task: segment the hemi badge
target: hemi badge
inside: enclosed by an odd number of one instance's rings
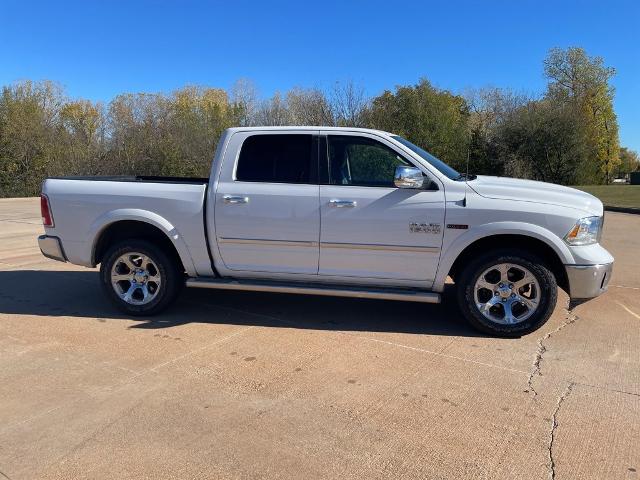
[[[446,227],[448,229],[468,229],[468,225],[464,224],[447,224]]]

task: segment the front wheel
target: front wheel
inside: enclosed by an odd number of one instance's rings
[[[175,298],[184,282],[183,276],[175,261],[160,248],[146,241],[140,240],[127,240],[112,246],[105,255],[100,270],[101,283],[108,298],[114,303],[117,308],[130,315],[154,315],[166,308]]]
[[[488,253],[470,262],[461,273],[458,288],[458,302],[462,312],[472,326],[481,331],[499,336],[516,337],[529,333],[541,327],[551,316],[557,301],[557,284],[554,274],[535,256],[516,250],[502,250]]]

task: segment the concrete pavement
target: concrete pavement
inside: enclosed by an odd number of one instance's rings
[[[138,478],[481,478],[566,479],[639,478],[640,462],[640,216],[607,212],[603,243],[617,259],[609,293],[568,312],[564,293],[552,318],[541,330],[520,339],[495,339],[476,333],[459,317],[453,299],[434,305],[285,295],[187,290],[169,312],[153,319],[130,319],[116,313],[100,292],[96,271],[44,259],[35,242],[42,230],[37,199],[0,199],[0,479]]]

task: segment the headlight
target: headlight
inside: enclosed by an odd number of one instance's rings
[[[578,220],[574,226],[565,237],[564,239],[567,244],[573,246],[577,246],[590,245],[599,242],[602,230],[602,217],[587,217]]]

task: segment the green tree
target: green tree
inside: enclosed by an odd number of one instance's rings
[[[101,173],[108,174],[113,172],[126,175],[158,173],[159,167],[164,164],[164,159],[159,158],[163,141],[166,141],[166,120],[169,116],[169,106],[166,98],[159,94],[122,94],[115,97],[108,106],[109,156],[104,169]]]
[[[28,81],[3,87],[0,99],[0,196],[38,195],[42,181],[50,170],[55,171],[61,153],[57,145],[57,128],[61,108],[64,102],[61,88],[52,82],[35,82]]]
[[[165,134],[164,138],[160,138],[161,151],[158,155],[162,163],[161,174],[169,175],[208,176],[209,168],[218,139],[226,128],[233,126],[234,114],[228,100],[226,92],[221,89],[198,87],[186,87],[175,92],[166,101],[168,114],[163,123]]]
[[[637,171],[640,171],[640,157],[636,151],[629,149],[625,147],[620,147],[620,162],[617,172],[619,176],[623,176],[626,174]]]
[[[352,81],[346,82],[336,82],[330,94],[330,99],[333,122],[336,126],[351,127],[366,127],[367,119],[366,115],[369,105],[369,101],[362,86],[356,84]]]
[[[60,149],[58,156],[59,160],[58,165],[49,167],[48,174],[52,175],[56,170],[59,175],[91,175],[99,172],[101,164],[104,158],[105,122],[104,112],[101,105],[85,100],[78,100],[65,103],[60,110],[58,126],[57,148]]]
[[[247,79],[243,78],[236,81],[232,87],[229,94],[232,119],[233,124],[239,126],[252,126],[255,120],[256,114],[259,104],[258,91],[254,83]]]
[[[464,98],[448,91],[435,88],[426,79],[422,79],[417,85],[396,87],[395,92],[386,91],[374,98],[367,115],[369,126],[398,134],[424,148],[454,167],[463,168],[467,157],[469,137],[467,123],[469,116],[469,108]]]
[[[636,152],[619,147],[617,119],[613,107],[614,89],[609,85],[614,72],[600,57],[590,57],[581,48],[551,49],[543,65],[550,84],[542,98],[535,99],[506,90],[490,88],[471,91],[462,96],[434,87],[425,78],[414,85],[398,86],[371,99],[366,96],[363,88],[351,82],[336,83],[330,90],[295,88],[260,101],[256,87],[248,80],[238,80],[229,93],[217,88],[188,86],[171,93],[122,93],[105,106],[87,100],[69,99],[56,83],[26,81],[3,87],[0,94],[0,196],[37,195],[43,178],[54,175],[112,175],[133,174],[206,176],[219,137],[225,128],[233,126],[282,125],[331,125],[378,128],[402,135],[459,169],[464,169],[468,158],[471,173],[519,176],[567,184],[609,182],[614,174],[620,175],[640,168]]]
[[[210,163],[219,137],[224,129],[234,125],[238,112],[229,104],[226,91],[219,89],[189,86],[175,91],[169,96],[158,94],[128,94],[116,96],[109,106],[109,156],[108,169],[114,173],[130,174],[207,176]]]
[[[554,102],[571,103],[577,115],[581,117],[579,121],[586,147],[586,154],[582,167],[584,172],[594,181],[609,183],[613,173],[619,163],[619,144],[617,119],[613,107],[614,89],[609,83],[615,73],[614,69],[605,65],[602,57],[589,57],[583,49],[575,47],[565,49],[552,48],[544,62],[545,73],[550,81],[546,97]]]
[[[333,126],[335,122],[331,106],[324,93],[318,89],[304,89],[296,87],[289,91],[286,96],[286,102],[291,124],[298,125]]]
[[[522,169],[513,169],[513,156],[509,146],[504,143],[504,128],[518,111],[533,100],[523,95],[509,90],[488,87],[480,89],[468,90],[465,94],[465,98],[469,107],[470,113],[468,122],[470,134],[469,157],[469,172],[477,174],[495,175],[502,176],[508,171],[513,174]]]
[[[287,104],[286,99],[282,96],[280,92],[275,92],[271,98],[261,103],[256,112],[255,120],[251,122],[252,125],[263,126],[284,126],[289,125],[292,123],[289,110]]]
[[[537,101],[531,101],[511,113],[501,126],[498,139],[505,162],[505,173],[510,176],[522,177],[560,184],[575,184],[579,173],[579,168],[584,157],[584,145],[578,123],[578,118],[570,105],[554,102],[548,99]]]

